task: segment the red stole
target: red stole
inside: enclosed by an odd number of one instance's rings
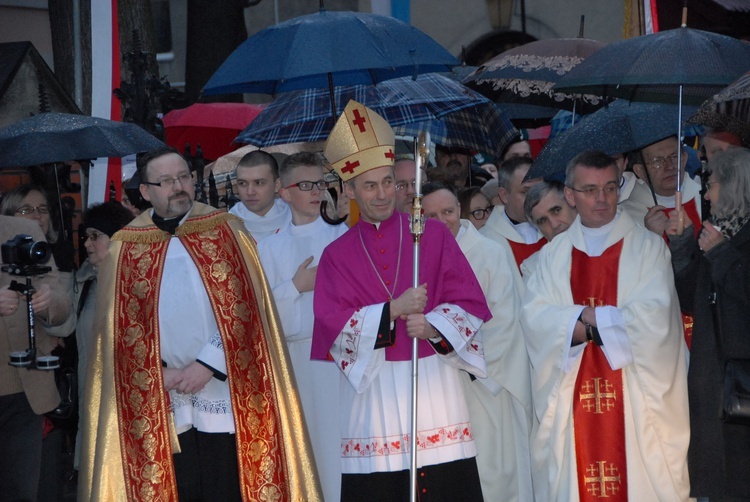
[[[261,492],[279,494],[278,500],[288,500],[283,445],[278,427],[279,415],[272,383],[274,379],[269,361],[269,351],[254,289],[242,250],[232,230],[218,212],[187,220],[203,230],[178,232],[179,238],[193,259],[203,279],[221,335],[227,362],[227,372],[235,424],[239,475],[243,500],[262,500]],[[114,356],[115,392],[119,416],[121,446],[128,501],[154,500],[178,501],[170,438],[169,417],[170,411],[163,385],[158,314],[158,301],[169,237],[165,232],[151,228],[129,230],[137,236],[123,243],[119,256],[115,297]]]
[[[694,198],[683,204],[683,208],[686,214],[693,224],[694,239],[697,240],[702,228],[702,222],[697,210],[696,198]],[[683,323],[684,338],[689,351],[691,346],[694,317],[681,311]],[[664,211],[667,216],[675,209],[673,208],[667,208]],[[665,234],[664,237],[665,241],[669,244],[668,239]]]
[[[611,369],[601,348],[592,342],[587,342],[575,384],[573,407],[573,416],[579,495],[582,502],[598,500],[605,498],[610,501],[628,501],[622,371]],[[581,305],[593,306],[617,305],[617,281],[623,240],[608,248],[600,257],[591,257],[574,248],[572,252],[571,285],[574,303]]]
[[[515,242],[509,239],[506,240],[510,246],[519,271],[522,263],[530,256],[543,247],[548,241],[544,238],[540,238],[536,243],[530,244]]]

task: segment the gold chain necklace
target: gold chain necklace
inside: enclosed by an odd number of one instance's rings
[[[381,284],[388,295],[389,300],[393,300],[393,293],[388,289],[372,259],[365,245],[361,230],[361,225],[358,225],[358,230],[361,244],[364,251]],[[399,274],[402,250],[403,234],[403,225],[399,218],[398,225],[399,223],[399,249],[397,261],[396,275],[395,277],[392,291],[395,292]]]

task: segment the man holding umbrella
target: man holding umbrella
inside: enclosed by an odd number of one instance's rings
[[[459,368],[484,378],[486,374],[481,342],[476,335],[483,322],[491,317],[482,290],[453,236],[442,223],[427,220],[421,237],[419,287],[412,287],[413,248],[407,216],[395,211],[394,134],[387,122],[373,111],[351,100],[326,143],[325,156],[345,183],[346,196],[357,201],[362,220],[326,248],[319,262],[314,301],[313,359],[332,359],[342,373],[341,402],[344,415],[341,420],[342,500],[371,501],[409,501],[410,448],[417,447],[418,495],[423,500],[482,501],[482,494],[475,460],[476,450],[459,372]],[[412,341],[419,338],[418,395],[418,438],[411,438],[409,413]]]

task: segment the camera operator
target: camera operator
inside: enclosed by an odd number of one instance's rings
[[[41,466],[43,414],[52,410],[59,404],[60,398],[55,384],[53,371],[38,371],[8,365],[11,352],[25,351],[29,347],[28,326],[28,313],[25,295],[9,288],[11,281],[23,282],[23,278],[14,276],[4,271],[0,273],[0,452],[0,493],[4,499],[13,500],[36,500]],[[62,289],[57,276],[57,269],[50,263],[52,270],[48,273],[33,278],[33,285],[36,290],[32,297],[35,318],[38,322],[35,328],[37,355],[42,356],[49,355],[57,344],[56,340],[44,331],[43,324],[54,326],[63,323],[69,315],[72,302]],[[5,243],[19,234],[30,235],[34,242],[46,240],[38,224],[17,217],[0,216],[0,243]]]

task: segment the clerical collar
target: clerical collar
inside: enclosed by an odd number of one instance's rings
[[[167,232],[171,235],[175,234],[176,229],[184,218],[187,213],[184,214],[177,217],[166,219],[158,215],[154,212],[152,215],[152,219],[155,225],[160,229]]]

